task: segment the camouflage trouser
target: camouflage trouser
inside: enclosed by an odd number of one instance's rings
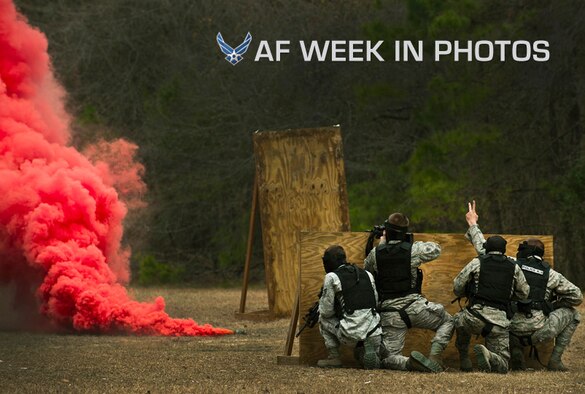
[[[350,346],[354,346],[358,344],[358,342],[352,339],[346,337],[340,333],[339,326],[339,320],[336,318],[331,318],[327,319],[321,318],[319,322],[319,326],[320,332],[324,340],[325,345],[329,353],[333,350],[337,352],[341,344]],[[379,335],[379,328],[377,328],[375,332],[364,341],[370,342],[375,349],[380,349],[381,343],[381,335]],[[354,354],[355,358],[361,363],[363,363],[363,355],[364,357],[363,347],[355,349]]]
[[[490,364],[493,372],[508,372],[508,362],[510,358],[509,343],[509,330],[500,326],[494,325],[491,331],[485,338],[485,346],[490,352]],[[474,316],[466,310],[462,310],[455,315],[456,342],[456,346],[461,356],[469,356],[469,347],[472,335],[480,335],[485,326],[485,322]]]
[[[424,306],[418,305],[413,305],[406,310],[413,328],[422,328],[437,331],[431,343],[438,343],[444,349],[451,339],[453,332],[453,318],[444,308],[441,304],[427,302],[423,298]],[[408,327],[397,312],[381,312],[382,338],[383,345],[381,353],[386,368],[397,370],[406,370],[406,364],[408,357],[403,356],[402,352]]]
[[[320,332],[324,340],[325,345],[327,349],[338,348],[343,341],[346,345],[348,341],[339,334],[339,320],[336,318],[330,318],[328,319],[320,318],[319,322],[319,326]]]
[[[559,308],[550,313],[542,327],[537,330],[515,331],[511,332],[518,337],[531,337],[532,343],[536,344],[554,339],[555,339],[555,346],[564,349],[569,345],[572,337],[580,321],[580,316],[578,311],[572,308]]]

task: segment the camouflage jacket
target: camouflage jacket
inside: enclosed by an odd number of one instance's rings
[[[412,246],[411,253],[411,268],[413,281],[412,285],[416,286],[417,269],[423,264],[436,259],[440,255],[441,251],[440,245],[434,242],[429,242],[415,241]],[[408,309],[414,313],[418,313],[417,306],[424,309],[424,303],[427,300],[419,294],[409,294],[407,296],[383,301],[380,307],[382,309],[390,307],[399,309],[413,301],[424,301],[422,302],[416,302]],[[373,248],[364,261],[364,269],[375,275],[377,274],[376,252],[376,248]],[[398,243],[401,241],[388,241],[391,243]]]
[[[576,286],[565,278],[563,275],[551,268],[545,294],[545,301],[552,301],[557,297],[565,301],[573,306],[577,306],[582,303],[583,297],[581,290]],[[486,253],[483,247],[485,241],[484,237],[477,224],[469,228],[466,234],[466,238],[472,242],[478,254]],[[533,256],[541,261],[543,259],[538,256]]]
[[[476,283],[479,281],[479,259],[475,258],[461,271],[454,281],[454,293],[458,296],[464,296],[465,287],[471,274]],[[475,305],[471,308],[478,310],[484,318],[493,323],[503,327],[508,327],[510,323],[506,316],[505,312],[495,308],[479,305]],[[514,276],[514,286],[512,292],[512,296],[516,299],[522,300],[527,298],[530,290],[529,286],[520,267],[516,265]],[[465,236],[474,246],[479,255],[485,254],[485,250],[483,246],[485,239],[478,225],[472,225],[466,232]]]
[[[551,268],[549,275],[545,297],[545,301],[552,301],[558,297],[568,304],[575,306],[580,305],[583,299],[582,293],[580,289],[568,280],[561,274]],[[529,334],[543,327],[546,320],[545,314],[540,310],[532,310],[531,315],[527,315],[523,313],[517,312],[514,316],[512,320],[510,329],[515,333],[522,334],[524,333]]]
[[[346,314],[340,319],[336,316],[339,311],[336,310],[336,298],[338,298],[337,305],[344,305],[341,282],[337,274],[330,272],[325,277],[323,287],[323,292],[319,301],[319,307],[320,319],[334,319],[339,320],[339,328],[342,334],[347,338],[352,338],[365,339],[368,333],[375,329],[375,327],[379,325],[380,317],[378,313],[372,313],[372,309],[362,309],[354,311],[351,315]],[[368,271],[368,276],[372,284],[377,303],[378,298],[374,278]]]
[[[459,297],[466,296],[465,292],[467,283],[472,280],[479,284],[480,276],[480,262],[479,258],[475,258],[468,263],[456,277],[453,283],[453,291],[455,295]],[[476,304],[470,307],[478,312],[488,321],[496,325],[506,328],[509,326],[510,322],[506,315],[506,312],[496,308]],[[530,290],[529,286],[520,267],[516,264],[515,268],[513,285],[511,291],[511,298],[522,300],[527,298]],[[489,252],[493,254],[498,252]]]

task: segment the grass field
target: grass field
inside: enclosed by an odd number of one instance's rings
[[[141,289],[133,289],[134,296],[141,300],[149,300],[160,294],[166,298],[169,313],[175,317],[193,317],[199,323],[209,322],[215,325],[246,330],[246,334],[214,338],[181,338],[45,334],[9,331],[0,331],[0,393],[70,392],[161,393],[212,392],[281,392],[299,393],[322,392],[510,392],[584,393],[585,388],[584,328],[579,326],[571,348],[564,357],[565,364],[572,369],[567,373],[537,372],[512,373],[501,375],[478,373],[462,374],[455,370],[435,375],[380,370],[372,371],[353,369],[324,370],[313,367],[276,365],[276,356],[282,354],[289,321],[285,319],[268,322],[251,322],[234,319],[234,312],[239,306],[239,289]],[[249,292],[248,310],[267,309],[265,289],[254,289]]]

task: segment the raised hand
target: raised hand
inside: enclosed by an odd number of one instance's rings
[[[476,225],[479,217],[476,211],[476,203],[474,199],[472,203],[468,202],[468,211],[466,214],[466,220],[469,226]]]

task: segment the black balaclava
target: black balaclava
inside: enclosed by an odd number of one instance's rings
[[[495,251],[502,252],[500,253],[505,254],[506,250],[507,241],[502,237],[498,235],[494,235],[494,236],[489,237],[484,244],[484,246],[486,253],[487,253]]]
[[[390,223],[386,220],[384,224],[385,225],[386,237],[387,240],[396,240],[401,241],[406,239],[406,234],[408,231],[408,227],[404,226],[400,226]]]
[[[325,271],[328,273],[335,271],[339,267],[344,264],[346,264],[346,255],[344,249],[338,245],[334,245],[327,248],[322,258]]]
[[[544,250],[541,248],[535,245],[531,245],[526,241],[524,241],[518,245],[517,258],[527,258],[534,255],[538,256],[542,258],[544,254]]]

